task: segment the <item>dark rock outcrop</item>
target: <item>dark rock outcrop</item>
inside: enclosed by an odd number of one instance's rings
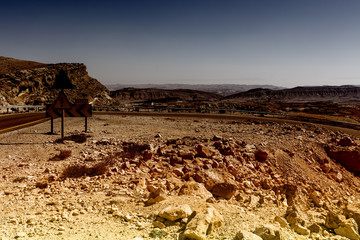
[[[330,158],[334,159],[338,162],[342,164],[346,169],[352,172],[360,172],[360,147],[356,146],[345,147],[341,146],[330,146],[332,147],[327,147],[325,148],[326,152]]]

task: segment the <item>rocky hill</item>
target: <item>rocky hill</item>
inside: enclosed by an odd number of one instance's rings
[[[29,105],[51,103],[57,97],[59,90],[55,90],[51,89],[54,83],[56,75],[62,70],[66,72],[76,89],[66,90],[65,91],[71,102],[79,98],[86,98],[90,101],[95,101],[102,103],[106,103],[110,101],[107,88],[98,81],[88,75],[85,65],[80,63],[70,63],[46,64],[3,57],[0,57],[0,105]]]
[[[246,101],[288,101],[308,102],[315,101],[345,102],[360,102],[360,87],[354,86],[319,86],[315,87],[298,87],[290,89],[275,90],[259,88],[236,94],[226,97],[227,100]]]
[[[181,101],[201,101],[216,100],[220,100],[221,96],[217,94],[199,91],[186,89],[167,90],[163,89],[149,88],[144,89],[132,88],[126,88],[111,92],[111,97],[116,101],[135,101],[133,100],[142,101],[154,101],[158,102]]]
[[[21,70],[36,68],[45,66],[46,64],[36,62],[32,61],[27,61],[11,58],[4,57],[0,56],[0,73],[2,74],[11,73],[16,71]]]

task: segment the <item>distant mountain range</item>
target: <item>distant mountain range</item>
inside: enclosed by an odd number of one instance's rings
[[[273,90],[260,88],[238,93],[233,95],[227,96],[223,100],[250,102],[272,102],[276,101],[287,102],[305,102],[324,101],[335,102],[360,103],[360,86],[343,85],[345,86],[324,86],[302,87],[297,87],[289,89]]]
[[[184,101],[189,100],[209,100],[241,102],[269,102],[273,101],[292,102],[313,102],[320,101],[335,102],[360,103],[360,86],[353,86],[349,85],[339,86],[314,86],[298,87],[286,89],[270,85],[264,85],[259,88],[258,85],[197,85],[175,84],[144,84],[142,85],[132,85],[138,88],[125,88],[114,91],[111,91],[111,96],[119,100],[143,100],[166,99],[176,99]],[[110,86],[110,90],[119,87],[128,85],[117,84]]]
[[[198,84],[194,85],[190,84],[111,84],[106,86],[110,91],[114,91],[126,88],[146,89],[150,88],[151,89],[159,89],[170,90],[185,89],[213,93],[224,96],[232,95],[241,92],[245,92],[252,89],[259,88],[263,88],[276,90],[283,89],[283,88],[277,86],[269,85],[256,85],[234,84]]]
[[[213,93],[188,89],[178,89],[174,90],[151,88],[140,89],[138,88],[124,88],[113,92],[112,90],[110,96],[113,98],[114,102],[129,101],[142,101],[163,102],[161,103],[180,101],[213,101],[220,100],[223,96]]]

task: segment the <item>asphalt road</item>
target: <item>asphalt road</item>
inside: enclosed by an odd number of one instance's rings
[[[25,127],[31,126],[48,120],[48,118],[46,118],[45,113],[21,113],[17,114],[5,115],[0,115],[0,134],[6,132],[11,131]]]
[[[175,113],[153,112],[118,112],[94,112],[93,115],[117,115],[140,116],[162,117],[177,118],[175,117],[195,118],[202,118],[222,120],[241,121],[246,121],[273,122],[295,124],[313,124],[322,127],[326,128],[332,131],[342,131],[351,135],[358,137],[360,137],[360,125],[353,125],[348,123],[331,121],[324,119],[307,118],[305,117],[297,118],[293,118],[285,116],[257,116],[250,114],[243,114],[239,115],[233,114],[220,114],[186,113]]]
[[[355,136],[360,137],[360,131],[358,126],[344,126],[337,124],[340,122],[329,122],[325,120],[317,119],[319,121],[308,121],[314,119],[308,119],[304,118],[299,121],[299,119],[291,119],[272,117],[260,117],[248,115],[239,115],[217,114],[186,113],[170,113],[148,112],[94,112],[93,115],[132,115],[136,116],[171,117],[203,118],[213,119],[230,120],[252,120],[272,122],[284,122],[292,124],[297,124],[310,123],[324,127],[329,129],[333,131],[343,131],[347,133]],[[21,114],[0,115],[0,134],[6,132],[7,132],[41,123],[51,119],[46,117],[45,113],[19,113]]]

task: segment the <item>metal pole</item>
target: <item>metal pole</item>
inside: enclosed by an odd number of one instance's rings
[[[87,133],[87,124],[88,126],[87,121],[87,117],[85,117],[85,133]]]
[[[51,117],[51,134],[54,134],[53,127],[53,117]]]
[[[63,140],[64,136],[64,111],[66,110],[62,109],[61,120],[61,137]]]

